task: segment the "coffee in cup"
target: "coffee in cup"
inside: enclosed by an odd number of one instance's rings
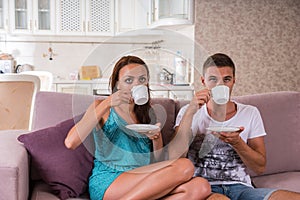
[[[221,104],[226,104],[229,100],[229,87],[224,85],[219,85],[215,86],[215,87],[211,89],[212,97],[213,101],[218,104],[223,105]]]
[[[135,104],[139,105],[143,105],[147,103],[149,99],[148,92],[148,87],[144,85],[136,85],[138,86],[134,86],[131,90],[133,99],[134,99]]]

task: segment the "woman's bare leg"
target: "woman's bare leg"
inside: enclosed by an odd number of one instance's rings
[[[229,200],[231,199],[226,196],[222,194],[217,193],[213,193],[210,195],[209,196],[206,200]]]
[[[206,179],[198,177],[194,177],[196,178],[193,178],[187,182],[180,185],[173,190],[170,194],[163,198],[161,199],[166,200],[180,200],[184,199],[195,200],[203,200],[207,198],[211,193],[210,185]]]
[[[188,181],[192,178],[194,171],[194,166],[188,159],[184,158],[179,159],[174,161],[168,161],[154,164],[143,167],[121,174],[110,186],[105,193],[104,198],[109,200],[118,199],[157,199],[162,197],[168,194],[178,186]]]

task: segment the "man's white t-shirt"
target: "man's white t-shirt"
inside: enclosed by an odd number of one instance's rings
[[[266,135],[262,119],[259,111],[255,106],[241,104],[235,102],[237,106],[237,112],[233,117],[226,121],[220,122],[213,119],[208,115],[206,104],[203,106],[194,114],[191,128],[194,138],[189,150],[188,155],[189,159],[195,164],[195,171],[194,176],[200,176],[207,179],[212,185],[221,184],[229,184],[240,183],[251,186],[251,180],[249,175],[246,170],[246,167],[234,149],[228,144],[220,140],[215,136],[205,129],[210,126],[237,127],[243,126],[245,129],[240,134],[241,138],[247,143],[248,139],[254,138]],[[179,112],[176,119],[175,127],[179,125],[188,105],[185,105]]]

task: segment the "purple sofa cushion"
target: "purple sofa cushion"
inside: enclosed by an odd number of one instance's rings
[[[89,105],[96,99],[104,97],[97,97],[90,95],[73,94],[69,93],[49,92],[41,91],[37,93],[35,102],[33,120],[33,127],[32,125],[33,130],[37,130],[53,126],[63,121],[71,118],[85,112]]]
[[[65,199],[79,196],[86,191],[89,176],[93,166],[93,156],[89,152],[86,147],[82,144],[74,150],[67,149],[64,144],[64,140],[68,132],[80,116],[75,119],[72,118],[52,127],[39,130],[27,134],[19,135],[18,140],[22,142],[29,153],[31,157],[31,164],[44,181],[51,187],[53,193],[57,195],[61,199]]]
[[[272,188],[283,189],[292,191],[300,193],[300,181],[299,183],[300,177],[300,173],[299,171],[297,172],[287,172],[274,174],[259,176],[261,177],[256,177],[252,178],[252,180],[255,186],[259,188]]]
[[[151,101],[152,108],[153,108],[157,118],[157,122],[161,123],[162,132],[162,136],[164,145],[166,145],[171,141],[174,136],[174,130],[175,116],[176,118],[175,111],[175,104],[174,100],[165,98],[153,98]]]
[[[298,159],[300,152],[300,142],[299,138],[300,136],[299,132],[300,128],[300,93],[291,91],[284,91],[280,92],[275,92],[260,94],[240,96],[233,99],[244,104],[249,104],[257,107],[261,114],[267,134],[265,139],[267,162],[265,174],[272,174],[284,172],[299,171],[300,167],[300,159]]]

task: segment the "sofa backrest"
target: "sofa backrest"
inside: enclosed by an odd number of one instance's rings
[[[297,159],[300,152],[300,92],[287,92],[278,92],[232,97],[238,102],[255,106],[259,109],[264,123],[267,134],[265,140],[267,155],[267,166],[264,174],[270,174],[288,171],[300,171],[300,159]],[[83,95],[52,92],[37,92],[33,122],[33,130],[54,126],[60,122],[81,114],[85,112],[87,108],[93,101],[97,97],[89,95]],[[165,146],[173,138],[174,132],[174,125],[177,114],[180,108],[190,101],[175,101],[171,99],[163,98],[153,98],[152,103],[153,107],[157,115],[158,121],[162,123],[162,129],[163,139]]]
[[[175,109],[176,105],[174,100],[166,98],[153,98],[151,102],[152,107],[156,113],[157,121],[157,122],[161,122],[163,142],[165,146],[166,145],[172,140],[174,133],[174,127],[175,123],[176,115]]]
[[[65,93],[41,91],[37,93],[35,106],[33,120],[33,130],[36,130],[53,126],[65,120],[72,118],[81,114],[85,112],[89,105],[93,102],[95,98],[106,98],[103,97],[88,95],[71,94]],[[157,121],[162,124],[162,132],[164,144],[168,144],[172,137],[174,133],[174,128],[173,130],[176,115],[175,110],[175,101],[171,99],[163,98],[154,98],[151,103],[157,117]]]
[[[258,108],[261,114],[267,134],[265,141],[267,156],[267,164],[265,174],[270,174],[291,171],[300,171],[300,161],[299,157],[300,151],[300,92],[283,91],[285,92],[277,92],[260,94],[243,96],[233,98],[238,102],[255,106]]]
[[[36,130],[49,127],[54,126],[58,123],[84,113],[88,107],[93,101],[95,97],[93,96],[87,95],[71,94],[65,93],[49,92],[41,91],[37,93],[34,111],[33,120],[33,125],[31,129]]]

